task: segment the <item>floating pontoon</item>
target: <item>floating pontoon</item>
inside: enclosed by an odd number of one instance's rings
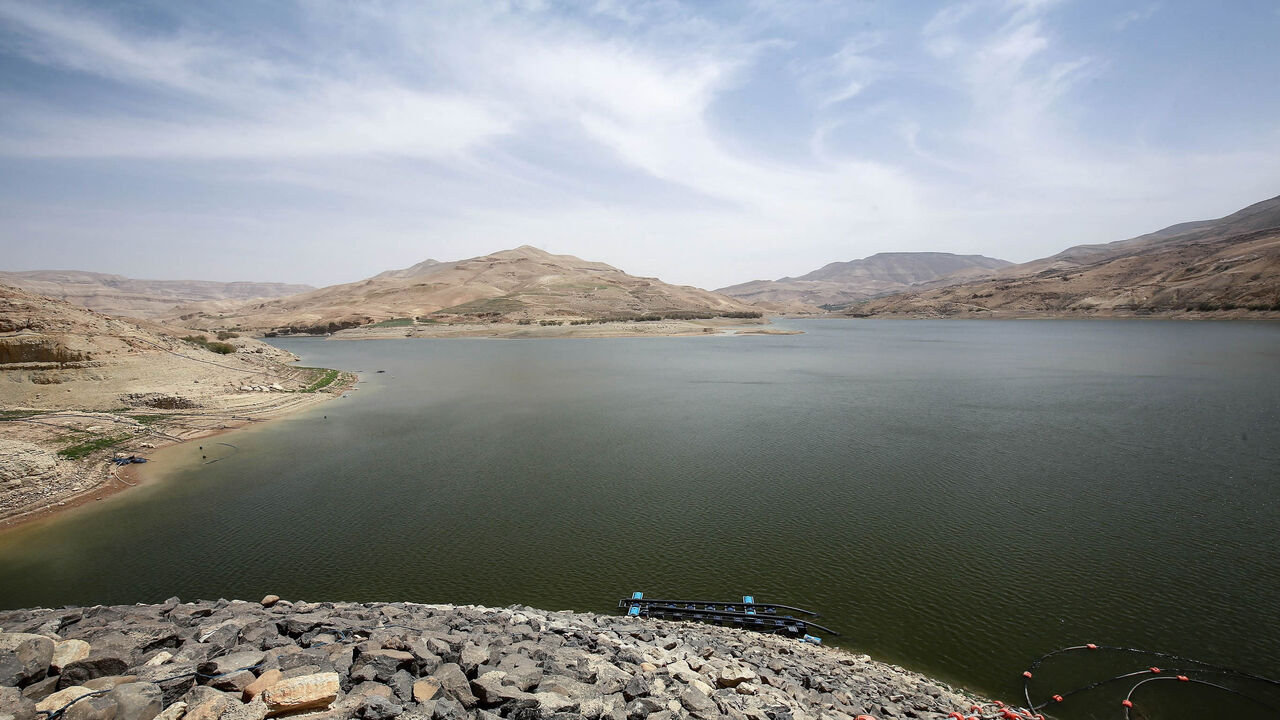
[[[669,620],[694,621],[799,637],[811,642],[821,642],[809,632],[811,628],[838,636],[838,632],[818,624],[807,618],[820,617],[817,613],[789,605],[756,602],[754,596],[743,596],[742,602],[732,602],[689,600],[676,600],[645,598],[642,592],[634,592],[630,597],[619,600],[618,608],[633,617],[646,617]]]

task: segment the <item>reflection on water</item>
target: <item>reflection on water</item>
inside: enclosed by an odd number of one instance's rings
[[[800,336],[535,341],[439,340],[340,342],[281,340],[308,364],[366,371],[360,392],[279,422],[222,437],[241,451],[214,465],[185,465],[163,483],[0,537],[0,604],[7,607],[225,597],[441,601],[612,611],[617,598],[639,588],[651,594],[732,598],[742,594],[819,609],[850,647],[1004,697],[1020,694],[1020,673],[1030,659],[1054,647],[1089,641],[1159,648],[1280,675],[1280,551],[1275,543],[1280,456],[1280,324],[1074,321],[983,322],[810,321]],[[179,465],[196,449],[167,452],[164,462]]]

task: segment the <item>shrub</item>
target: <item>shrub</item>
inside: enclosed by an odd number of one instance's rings
[[[64,448],[57,452],[58,456],[68,459],[81,459],[97,451],[131,439],[129,435],[120,435],[118,436],[103,436]]]
[[[231,344],[222,342],[212,341],[203,336],[193,336],[185,336],[181,339],[190,343],[219,354],[231,354],[235,352],[236,348]]]

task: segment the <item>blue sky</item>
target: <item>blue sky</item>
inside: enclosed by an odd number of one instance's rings
[[[933,3],[841,0],[501,2],[0,2],[0,233],[4,269],[75,268],[141,277],[336,283],[431,259],[458,259],[525,244],[613,264],[633,273],[712,288],[757,278],[776,278],[883,251],[949,251],[1028,261],[1079,243],[1119,240],[1177,222],[1219,216],[1280,193],[1280,1],[959,0]]]

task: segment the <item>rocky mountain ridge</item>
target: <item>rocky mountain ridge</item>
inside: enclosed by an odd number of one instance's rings
[[[775,280],[758,280],[719,289],[718,292],[751,302],[794,306],[796,310],[813,310],[814,306],[832,308],[882,295],[901,292],[926,283],[947,284],[962,282],[968,279],[976,272],[992,271],[1010,265],[1007,261],[976,255],[959,255],[937,252],[886,252],[847,262],[834,262],[800,277],[786,277]]]
[[[958,285],[878,298],[848,307],[847,314],[855,316],[896,315],[948,316],[1129,315],[1265,317],[1280,316],[1280,196],[1253,205],[1220,219],[1179,224],[1138,237],[1106,244],[1076,246],[1046,258],[997,270],[989,277]]]

